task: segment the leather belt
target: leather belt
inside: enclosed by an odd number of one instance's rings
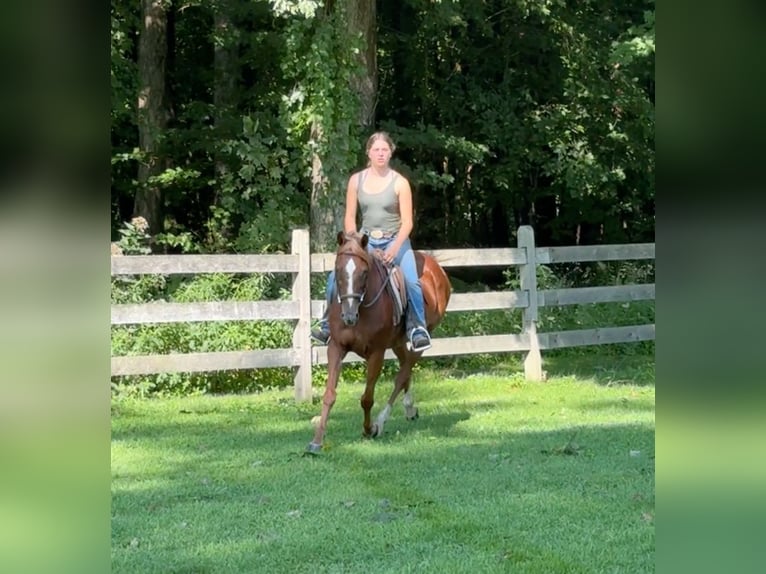
[[[391,238],[394,234],[389,232],[385,232],[382,230],[378,229],[374,229],[369,232],[369,236],[374,239]]]

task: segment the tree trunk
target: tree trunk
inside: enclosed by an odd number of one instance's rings
[[[235,94],[237,82],[237,58],[234,26],[230,14],[230,7],[228,2],[220,2],[216,4],[214,19],[214,92],[215,124],[217,133],[220,140],[227,139],[233,136],[230,132],[232,113],[236,105]],[[227,173],[227,165],[217,155],[215,167],[216,174],[219,178]]]
[[[159,186],[148,183],[151,177],[162,173],[164,166],[157,154],[158,144],[158,137],[166,127],[169,115],[167,108],[166,85],[166,64],[168,52],[168,44],[167,40],[168,24],[167,2],[163,0],[141,0],[141,22],[139,38],[138,63],[139,82],[138,93],[138,115],[139,149],[143,157],[138,168],[138,187],[135,198],[134,215],[144,217],[149,225],[149,232],[153,235],[162,231],[162,195]]]
[[[360,105],[359,126],[368,131],[374,124],[377,95],[377,56],[376,11],[376,0],[345,0],[345,5],[349,33],[353,39],[361,35],[363,46],[358,55],[359,60],[365,71],[364,73],[356,76],[352,82],[352,89],[359,95]]]
[[[329,0],[325,4],[325,14],[337,13],[336,10],[342,10],[349,39],[361,37],[363,46],[358,55],[364,71],[353,79],[350,88],[359,97],[360,109],[357,124],[364,131],[369,131],[374,124],[377,90],[376,27],[376,0],[344,0],[341,5]],[[328,249],[333,247],[337,232],[343,228],[345,193],[345,183],[341,186],[332,186],[323,170],[322,156],[315,152],[312,156],[311,227],[312,249]],[[311,142],[322,142],[324,130],[321,117],[313,121],[311,132]]]
[[[337,232],[341,230],[343,226],[345,191],[332,190],[327,177],[323,173],[321,156],[315,151],[312,155],[311,182],[311,219],[310,232],[312,240],[312,250],[320,250],[331,249]],[[322,140],[323,134],[321,120],[315,119],[311,129],[310,144],[313,148],[313,142],[318,142]]]
[[[241,118],[234,115],[237,105],[238,59],[235,24],[231,18],[232,3],[227,0],[220,0],[214,3],[213,37],[214,49],[214,79],[213,94],[215,130],[217,143],[214,152],[214,167],[216,179],[212,204],[219,207],[223,200],[222,191],[230,174],[229,166],[221,150],[220,145],[233,137],[240,124]],[[233,240],[235,234],[233,226],[230,222],[226,225],[218,225],[215,229],[225,243]]]

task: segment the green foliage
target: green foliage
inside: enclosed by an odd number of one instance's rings
[[[190,323],[112,326],[112,356],[231,351],[277,348],[289,348],[292,343],[292,325],[287,321],[226,321]],[[229,274],[198,275],[193,281],[172,280],[159,276],[144,276],[129,283],[112,280],[112,303],[135,303],[161,299],[171,302],[232,301],[253,301],[286,296],[269,274],[258,274],[242,277]],[[293,377],[290,369],[259,369],[246,371],[228,371],[197,374],[179,373],[123,377],[115,377],[112,386],[115,396],[187,395],[197,393],[250,392],[272,386],[291,385]]]
[[[375,127],[391,132],[398,146],[393,165],[411,178],[416,212],[413,242],[418,247],[512,246],[518,225],[533,224],[539,245],[615,243],[654,240],[654,90],[655,8],[653,0],[570,2],[557,0],[455,1],[393,0],[379,3],[376,35],[378,78]],[[327,188],[314,197],[325,210],[340,210],[347,174],[364,159],[358,154],[365,137],[358,125],[359,100],[350,86],[361,70],[358,54],[364,39],[350,36],[343,2],[264,0],[223,0],[168,3],[172,25],[167,71],[170,118],[166,129],[156,135],[161,172],[149,182],[161,190],[165,218],[162,232],[153,238],[123,222],[132,215],[141,155],[137,131],[139,3],[111,0],[112,240],[124,254],[173,253],[288,252],[291,228],[310,225],[313,159],[320,158]],[[190,326],[164,325],[113,328],[113,344],[128,354],[171,349],[228,348],[254,341],[266,345],[285,340],[287,325],[216,324]],[[284,370],[272,373],[160,376],[129,383],[123,390],[141,388],[149,393],[286,384],[292,375]],[[653,318],[653,303],[547,308],[541,316],[541,328],[554,330]],[[540,268],[540,286],[628,283],[654,274],[651,268],[606,264]],[[520,311],[450,314],[439,330],[445,335],[519,332]],[[177,279],[146,276],[114,279],[111,301],[128,303],[182,295]],[[487,365],[494,357],[437,359],[445,364]],[[284,283],[271,278],[262,287],[277,297]],[[231,296],[236,287],[217,277],[220,295]],[[348,380],[361,379],[360,364],[347,369]],[[323,280],[315,279],[313,291],[323,291]],[[644,344],[619,346],[620,354]],[[513,279],[507,276],[504,288],[513,288]]]
[[[390,130],[399,146],[394,165],[410,176],[415,194],[417,244],[429,247],[512,246],[516,227],[532,223],[542,245],[653,240],[654,221],[654,82],[655,8],[653,0],[570,2],[547,0],[436,2],[394,0],[378,4],[377,49],[379,81],[375,126]],[[153,181],[161,186],[166,214],[163,241],[155,242],[166,250],[188,252],[275,251],[286,250],[290,227],[310,224],[311,162],[318,157],[327,187],[313,198],[325,212],[340,210],[347,173],[364,159],[358,154],[365,136],[358,127],[359,100],[351,85],[361,70],[358,54],[364,42],[350,34],[344,2],[261,0],[170,3],[173,32],[167,69],[172,119],[158,138],[160,160],[166,170]],[[140,155],[136,128],[138,4],[113,0],[111,13],[112,181],[113,240],[132,207]]]
[[[313,18],[291,18],[285,32],[286,53],[281,69],[291,88],[282,98],[280,112],[285,119],[288,141],[302,152],[299,157],[305,175],[310,175],[312,165],[317,159],[321,164],[320,176],[324,183],[307,181],[307,193],[319,208],[326,212],[339,214],[343,207],[346,179],[357,162],[359,151],[360,129],[357,123],[360,106],[358,97],[351,88],[354,78],[364,72],[357,55],[362,48],[362,40],[348,33],[343,3],[335,3],[331,9],[327,8]],[[332,236],[312,238],[315,245],[328,246],[332,241]],[[311,197],[312,185],[317,187]]]
[[[142,303],[162,298],[165,294],[168,287],[168,281],[166,276],[160,275],[140,275],[138,276],[120,276],[112,278],[111,289],[111,304],[135,304]],[[113,340],[112,350],[116,349],[115,345]],[[113,334],[120,331],[115,331],[116,327],[113,327]]]
[[[120,240],[115,243],[119,248],[122,255],[147,255],[151,253],[151,248],[150,244],[151,238],[147,232],[148,226],[146,220],[141,217],[137,217],[128,222],[124,222],[123,228],[119,230]]]
[[[132,57],[133,41],[133,36],[138,23],[138,16],[135,6],[131,6],[126,3],[111,1],[111,40],[110,44],[111,62],[110,74],[112,99],[111,112],[111,119],[113,123],[133,122],[135,113],[135,98],[137,83],[137,67]]]
[[[529,223],[535,226],[542,244],[570,244],[578,235],[586,242],[620,242],[642,237],[653,227],[653,53],[647,51],[643,61],[652,63],[651,73],[635,77],[633,68],[614,66],[616,45],[642,35],[642,22],[653,22],[653,9],[639,10],[640,1],[627,6],[602,3],[520,2],[507,3],[447,2],[426,5],[411,0],[382,10],[382,19],[396,34],[382,37],[381,108],[397,110],[388,122],[429,133],[424,127],[483,146],[489,151],[480,158],[466,158],[432,144],[404,152],[418,191],[418,204],[428,220],[422,234],[430,245],[510,245],[516,226]],[[420,239],[422,222],[415,231]]]
[[[229,351],[291,347],[293,325],[286,321],[243,321],[129,326],[112,326],[112,355],[130,355]],[[200,275],[191,281],[161,276],[120,277],[112,280],[112,303],[138,303],[156,300],[183,302],[207,301],[285,299],[289,297],[289,289],[274,276],[263,274],[240,277],[227,274]],[[192,374],[181,373],[114,379],[113,391],[118,396],[240,392],[247,392],[273,386],[290,386],[294,382],[291,369],[260,369],[256,370]],[[654,301],[623,302],[539,308],[538,332],[561,331],[654,323]],[[538,266],[538,289],[553,289],[592,285],[612,285],[653,282],[653,264],[640,262],[574,266],[554,272],[551,266]],[[522,313],[520,309],[471,312],[450,312],[434,333],[435,337],[477,336],[522,333]],[[480,354],[433,358],[427,362],[440,368],[472,372],[491,370],[501,365],[520,362],[522,354]],[[622,357],[653,353],[654,341],[599,347],[603,355]],[[365,377],[365,363],[344,364],[341,379],[344,383],[361,382]],[[545,357],[575,357],[592,353],[591,347],[545,351]],[[455,292],[480,292],[488,289],[486,285],[454,281]],[[505,271],[505,290],[519,290],[517,267]],[[312,370],[314,388],[323,388],[328,374],[325,367],[317,367]],[[397,371],[396,361],[386,361],[381,377],[392,379]],[[313,297],[323,297],[324,281],[316,277],[312,289]]]
[[[237,169],[227,170],[220,179],[219,201],[211,210],[212,217],[208,224],[209,235],[218,239],[214,243],[220,248],[224,247],[225,237],[235,237],[231,245],[238,251],[252,253],[274,251],[289,251],[291,230],[305,221],[308,207],[305,196],[297,192],[301,174],[295,157],[300,153],[296,149],[284,146],[273,133],[273,127],[258,117],[244,116],[242,120],[242,133],[238,138],[225,141],[221,144],[221,151]]]
[[[194,239],[192,232],[183,229],[176,231],[172,230],[173,225],[170,223],[166,226],[167,232],[155,235],[155,243],[168,249],[173,252],[178,252],[186,254],[198,252],[200,247]]]
[[[647,10],[643,15],[643,22],[636,25],[630,26],[621,39],[613,42],[612,46],[611,63],[625,66],[630,65],[639,60],[649,60],[655,55],[655,12]]]
[[[168,168],[156,176],[150,177],[148,181],[148,185],[161,187],[165,188],[174,185],[183,185],[200,177],[201,173],[194,169],[185,169],[179,167],[175,168]]]
[[[655,301],[635,301],[620,303],[604,303],[562,306],[549,306],[538,308],[538,333],[646,324],[655,322]],[[649,283],[654,282],[654,264],[643,262],[614,262],[609,264],[566,266],[554,270],[553,266],[541,265],[537,267],[537,286],[539,290],[581,287]],[[522,330],[522,309],[471,312],[465,311],[448,313],[433,335],[440,337],[476,336],[502,334],[519,334]],[[501,354],[481,354],[436,358],[432,361],[441,367],[471,372],[484,371],[508,362],[508,357]],[[619,357],[653,352],[654,341],[599,347],[601,354]],[[592,347],[576,347],[544,352],[545,357],[559,356],[572,357],[592,353]],[[513,291],[520,289],[518,268],[513,267],[503,273],[505,280],[503,290]],[[487,290],[487,286],[480,283],[474,284],[452,281],[456,293],[481,292]],[[519,361],[522,355],[517,353],[512,360]]]
[[[282,16],[290,15],[297,16],[301,16],[305,18],[311,18],[315,17],[318,11],[322,8],[323,2],[319,0],[270,0],[270,3],[273,5],[275,14]]]
[[[618,303],[600,303],[562,306],[547,306],[538,308],[538,332],[549,332],[636,325],[654,323],[655,302],[650,300]],[[610,265],[601,263],[593,265],[582,264],[565,266],[558,265],[563,269],[554,270],[552,266],[541,265],[537,267],[537,286],[539,290],[649,283],[653,282],[654,264],[643,262],[614,262]],[[653,350],[654,341],[604,347],[603,353],[617,355],[644,354]],[[520,288],[517,270],[512,268],[504,273],[507,288],[515,290]],[[546,355],[555,354],[571,356],[591,352],[586,348],[575,347],[546,352]]]

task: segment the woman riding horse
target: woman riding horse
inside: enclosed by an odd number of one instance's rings
[[[344,228],[346,233],[356,232],[357,203],[361,209],[362,219],[361,233],[368,235],[367,247],[370,251],[380,249],[385,261],[400,266],[404,275],[408,302],[408,337],[413,351],[424,351],[431,347],[431,341],[426,322],[422,290],[409,237],[413,227],[412,195],[409,180],[388,165],[396,146],[386,132],[376,132],[367,140],[366,149],[369,162],[367,168],[353,174],[348,180],[345,209]],[[334,294],[335,276],[333,271],[328,278],[326,293],[327,304],[325,313],[318,326],[311,333],[313,338],[322,344],[326,344],[330,336],[328,313]]]
[[[390,279],[388,266],[367,250],[369,239],[367,235],[341,232],[338,237],[334,276],[338,295],[332,302],[327,315],[331,335],[327,352],[328,376],[322,403],[322,410],[313,439],[306,449],[309,454],[317,454],[321,449],[329,414],[336,399],[336,391],[343,359],[351,350],[366,360],[366,386],[360,402],[364,412],[363,431],[365,436],[380,436],[398,395],[404,390],[405,414],[409,420],[418,417],[410,389],[412,368],[422,355],[422,351],[408,349],[405,329],[394,313],[394,302],[386,287]],[[421,279],[425,303],[425,317],[428,328],[434,329],[444,316],[451,292],[449,279],[434,258],[421,252],[414,252],[413,258]],[[385,350],[392,349],[399,361],[400,368],[395,378],[393,390],[386,405],[373,424],[369,415],[374,402],[374,389],[383,365]]]

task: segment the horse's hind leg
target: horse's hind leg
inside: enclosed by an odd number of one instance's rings
[[[394,404],[401,391],[405,389],[405,413],[408,419],[413,419],[417,417],[417,410],[414,406],[414,402],[409,392],[412,369],[417,358],[407,351],[406,347],[401,346],[393,349],[399,360],[400,366],[399,371],[396,376],[393,390],[386,405],[377,417],[374,427],[376,430],[376,437],[382,434],[384,426],[390,416]]]
[[[405,410],[405,416],[407,420],[416,420],[419,416],[418,409],[417,409],[411,389],[412,369],[417,359],[417,356],[407,352],[408,369],[401,368],[401,372],[406,372],[406,378],[403,380],[402,389],[404,391],[403,402]]]
[[[405,409],[405,417],[409,420],[416,420],[419,416],[419,412],[417,408],[414,403],[414,398],[410,389],[409,379],[406,386],[405,393],[403,398],[403,402]]]

